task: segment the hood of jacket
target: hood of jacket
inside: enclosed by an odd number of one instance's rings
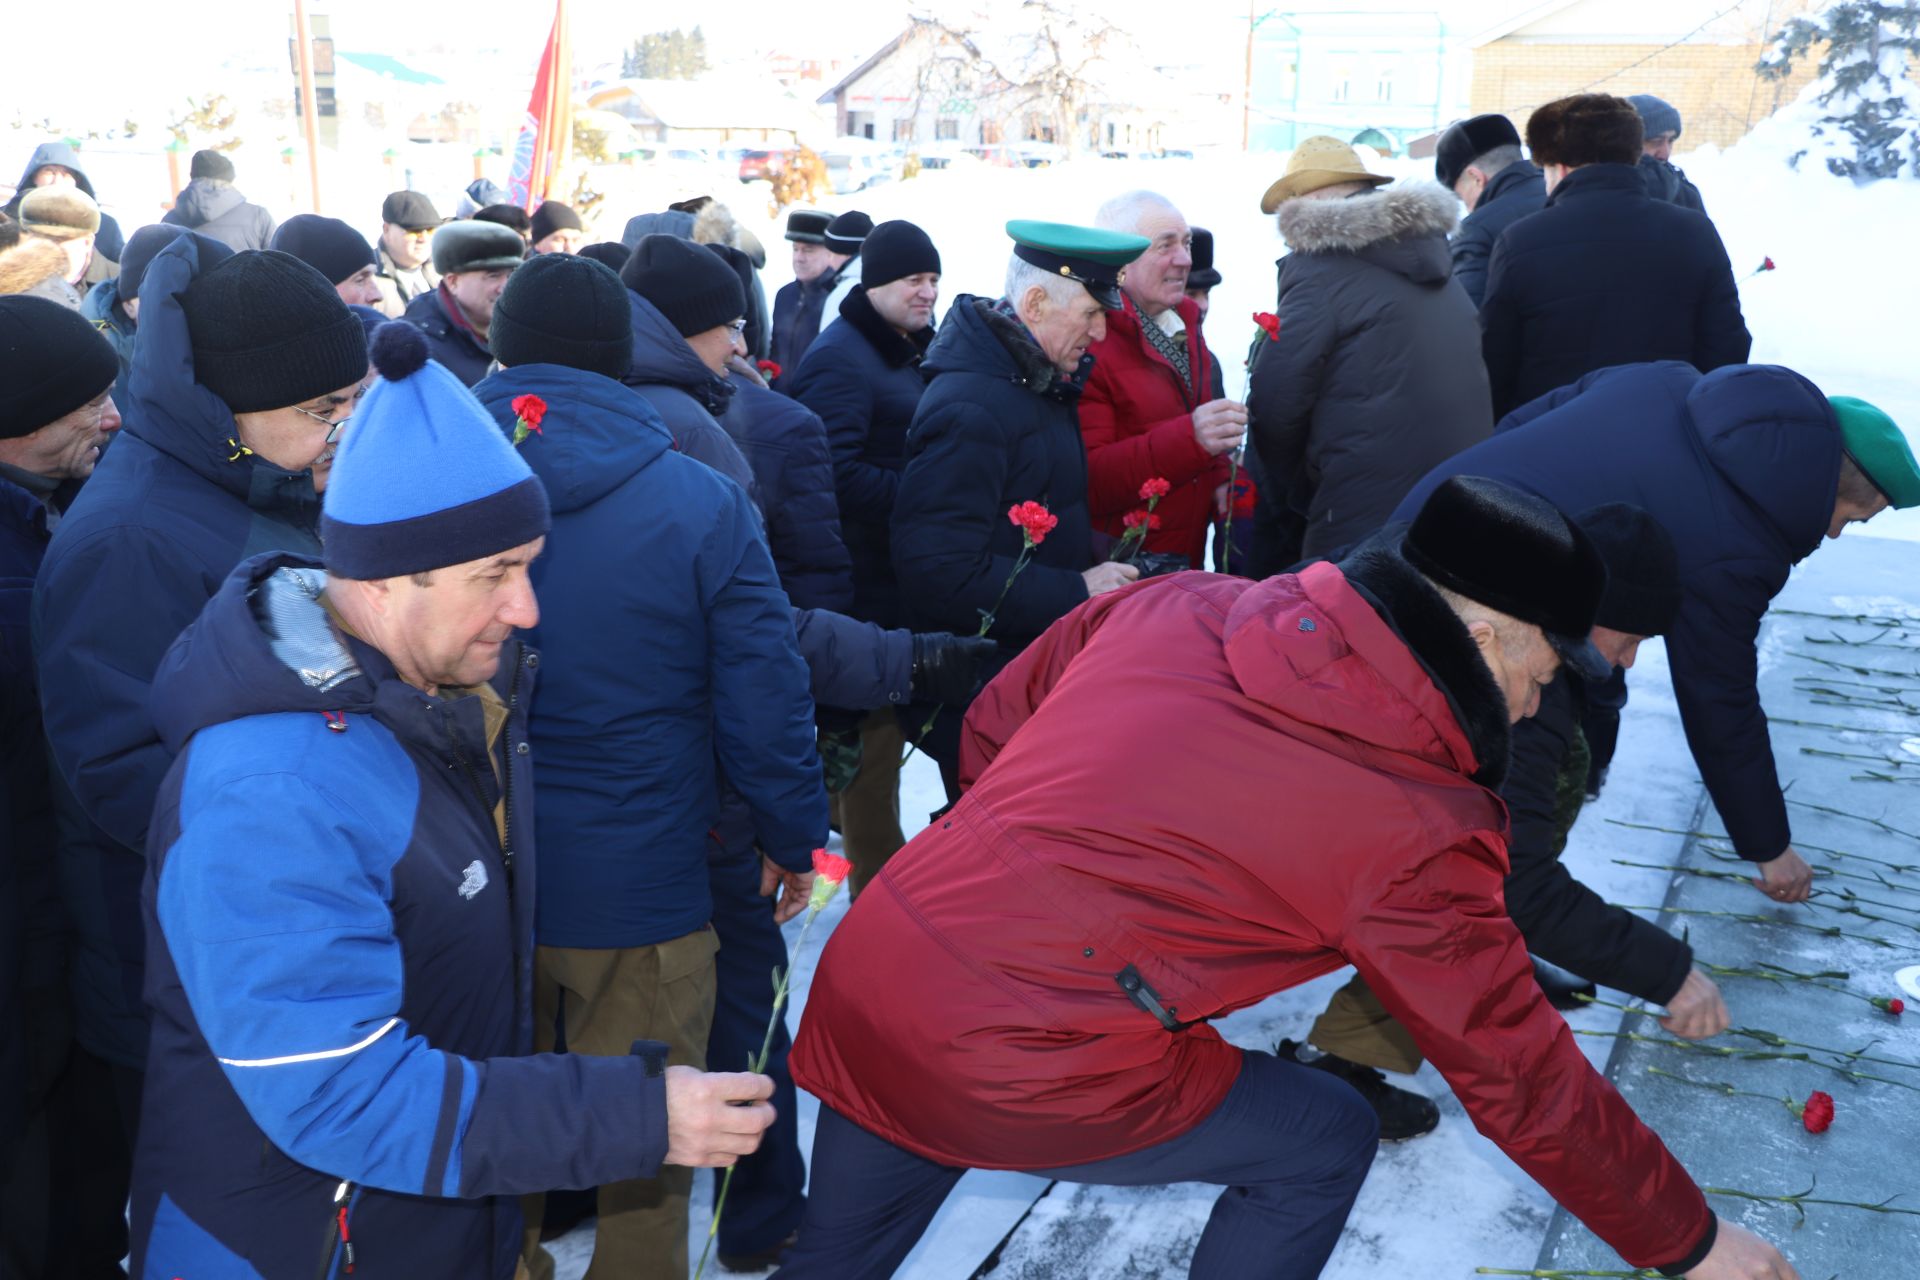
[[[687,236],[696,243],[725,245],[743,252],[756,271],[764,268],[767,260],[766,250],[760,239],[739,222],[728,206],[714,199],[708,203],[695,215]]]
[[[1001,310],[996,301],[964,293],[956,297],[923,360],[922,368],[929,379],[944,373],[970,372],[1013,383],[1039,395],[1068,400],[1076,400],[1094,361],[1091,355],[1083,357],[1078,371],[1072,378],[1061,374],[1022,323]]]
[[[1701,376],[1686,394],[1686,411],[1713,468],[1751,503],[1761,519],[1777,531],[1796,561],[1818,548],[1832,518],[1842,452],[1838,421],[1825,395],[1810,381],[1789,369],[1764,365],[1734,365]]]
[[[182,225],[198,227],[233,212],[246,203],[245,198],[232,184],[212,178],[195,178],[179,194],[173,211]]]
[[[65,295],[57,286],[63,283],[71,265],[62,249],[54,242],[37,237],[26,237],[14,246],[0,253],[0,296],[40,292],[36,296]],[[41,289],[49,282],[55,282],[55,288],[50,291]]]
[[[1445,238],[1457,228],[1462,212],[1457,198],[1434,182],[1406,182],[1353,198],[1330,200],[1296,199],[1283,203],[1276,220],[1287,245],[1296,253],[1351,254],[1396,272],[1419,284],[1442,283],[1451,276],[1451,259]]]
[[[66,142],[47,142],[36,147],[16,184],[16,190],[9,207],[15,207],[23,194],[30,189],[34,175],[42,168],[57,165],[75,173],[77,187],[98,202],[97,192],[81,164],[77,150]]]
[[[1504,697],[1465,628],[1437,592],[1390,547],[1375,542],[1337,565],[1320,561],[1298,574],[1270,578],[1244,592],[1231,608],[1223,634],[1228,663],[1247,696],[1300,722],[1497,787],[1507,767],[1511,731]]]
[[[192,236],[180,236],[155,255],[141,284],[141,322],[128,377],[129,405],[123,406],[124,430],[257,509],[282,511],[305,529],[317,527],[319,502],[310,471],[287,472],[238,447],[238,427],[226,402],[195,380],[189,330],[179,298],[200,271],[200,243]]]
[[[712,373],[673,325],[644,297],[628,289],[633,333],[632,362],[622,381],[631,386],[657,384],[675,387],[695,397],[716,419],[724,413],[733,391],[728,380]]]
[[[474,395],[510,438],[517,415],[511,403],[522,395],[536,395],[547,405],[540,432],[522,441],[519,451],[546,487],[555,514],[582,509],[606,496],[673,447],[672,437],[653,406],[627,386],[603,375],[554,364],[531,364],[498,370],[471,388]]]
[[[669,210],[660,212],[639,214],[630,218],[623,229],[621,240],[629,249],[637,248],[640,240],[649,234],[666,234],[682,239],[691,239],[696,215],[678,210]]]
[[[132,339],[136,326],[119,307],[119,280],[117,276],[100,281],[90,289],[83,300],[82,314],[98,328],[109,329],[124,339]]]
[[[1544,197],[1544,175],[1541,169],[1528,160],[1522,159],[1511,163],[1494,176],[1481,195],[1476,209],[1483,208],[1514,191],[1523,189],[1538,183]]]

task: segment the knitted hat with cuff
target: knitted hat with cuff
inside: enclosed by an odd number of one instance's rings
[[[179,298],[188,328],[196,381],[213,392],[235,413],[260,412],[298,404],[361,382],[369,364],[363,327],[321,272],[287,253],[270,250],[240,252],[200,272]]]

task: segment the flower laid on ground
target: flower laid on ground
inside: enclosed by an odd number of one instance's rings
[[[1875,1008],[1887,1013],[1897,1016],[1902,1014],[1905,1008],[1904,1001],[1899,998],[1873,997],[1869,1001]]]
[[[1026,545],[1023,550],[1028,550],[1041,544],[1045,538],[1058,525],[1058,518],[1052,515],[1044,505],[1035,501],[1026,501],[1011,507],[1007,513],[1009,522],[1022,529]],[[1005,593],[1003,588],[1002,599]]]
[[[760,1052],[748,1065],[749,1072],[763,1073],[771,1051],[772,1041],[783,1016],[789,993],[789,981],[793,965],[804,950],[808,934],[817,916],[833,899],[851,871],[852,865],[848,859],[821,848],[812,851],[811,858],[815,879],[804,919],[787,967],[775,970],[773,976],[775,995],[773,1009]],[[736,1166],[729,1166],[721,1182],[705,1246],[694,1274],[694,1280],[699,1280],[714,1243]]]
[[[1800,1117],[1808,1133],[1823,1133],[1830,1127],[1835,1117],[1835,1105],[1831,1094],[1815,1089],[1804,1103],[1788,1103],[1789,1109]]]
[[[766,380],[770,382],[780,377],[783,371],[780,364],[770,359],[763,359],[756,362],[756,368]]]
[[[1172,490],[1170,482],[1159,476],[1144,481],[1138,494],[1146,504],[1145,508],[1130,512],[1123,517],[1124,532],[1110,552],[1109,560],[1123,562],[1129,560],[1151,531],[1157,531],[1161,526],[1161,518],[1153,514],[1158,502]]]
[[[516,415],[512,444],[519,445],[531,434],[543,434],[541,424],[548,407],[545,401],[539,396],[528,394],[515,397],[510,406]]]
[[[1266,335],[1269,341],[1278,341],[1281,325],[1280,319],[1272,313],[1257,312],[1252,317],[1254,322]]]

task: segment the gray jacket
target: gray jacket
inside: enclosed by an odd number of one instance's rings
[[[179,193],[174,207],[163,216],[162,222],[186,227],[224,243],[236,251],[268,249],[275,226],[274,218],[262,207],[251,203],[230,183],[210,178],[195,178]]]

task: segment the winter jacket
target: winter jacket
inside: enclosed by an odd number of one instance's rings
[[[470,388],[486,377],[494,359],[490,349],[459,311],[457,302],[443,282],[431,292],[417,296],[405,308],[403,318],[425,333],[431,357],[445,367]]]
[[[1642,155],[1638,167],[1647,194],[1653,199],[1666,202],[1704,214],[1704,202],[1698,189],[1677,166],[1650,155]]]
[[[187,227],[226,244],[235,251],[268,249],[276,222],[263,207],[249,202],[232,184],[212,178],[195,178],[180,192],[173,207],[164,214],[162,222]]]
[[[33,189],[35,175],[43,168],[50,166],[64,167],[75,174],[77,188],[99,203],[100,198],[81,164],[79,154],[71,144],[64,142],[43,143],[35,149],[15,186],[14,194],[0,211],[17,220],[18,207],[27,192]],[[100,225],[94,236],[94,253],[118,264],[124,249],[125,237],[117,221],[102,208]]]
[[[845,268],[840,271],[827,271],[810,281],[790,281],[776,292],[773,309],[770,357],[782,369],[782,378],[776,379],[775,388],[786,392],[785,379],[787,372],[799,368],[812,342],[821,334],[824,321],[833,317],[824,309]]]
[[[795,607],[848,612],[855,601],[851,563],[842,538],[826,431],[820,419],[804,405],[745,378],[729,378],[734,393],[719,421],[745,457],[754,478],[754,498],[765,519],[766,540],[785,591]]]
[[[1176,309],[1184,327],[1179,339],[1188,354],[1189,372],[1185,379],[1142,332],[1143,325],[1155,323],[1142,317],[1129,295],[1122,310],[1106,313],[1107,335],[1090,349],[1095,361],[1079,405],[1079,425],[1087,453],[1089,504],[1096,531],[1116,540],[1124,533],[1124,516],[1145,506],[1139,490],[1145,482],[1159,477],[1173,486],[1154,508],[1162,528],[1147,535],[1141,549],[1187,556],[1191,568],[1202,568],[1208,530],[1214,514],[1214,491],[1228,481],[1227,459],[1210,455],[1195,440],[1192,410],[1211,399],[1213,361],[1203,338],[1197,302],[1183,297]]]
[[[628,290],[633,337],[631,366],[621,381],[651,405],[667,429],[677,450],[715,469],[751,493],[755,483],[751,468],[718,419],[727,412],[736,384],[711,372],[667,319],[648,300]]]
[[[1449,245],[1454,275],[1477,308],[1484,300],[1489,261],[1495,242],[1509,225],[1544,207],[1546,198],[1544,176],[1538,167],[1525,159],[1513,162],[1496,174],[1483,190],[1474,209],[1463,218]]]
[[[1705,372],[1746,361],[1751,346],[1727,254],[1712,223],[1701,214],[1649,199],[1635,167],[1597,163],[1574,170],[1552,191],[1542,212],[1511,225],[1495,244],[1480,316],[1485,359],[1497,417],[1600,368],[1631,363],[1680,359]]]
[[[155,255],[141,286],[142,317],[122,429],[54,533],[35,592],[33,627],[47,734],[63,786],[58,788],[64,890],[77,935],[75,977],[79,1040],[97,1055],[137,1069],[145,1062],[146,1022],[140,996],[143,949],[138,897],[149,816],[172,754],[157,734],[148,705],[148,688],[163,653],[239,561],[266,549],[317,555],[318,500],[309,471],[287,472],[236,446],[234,416],[212,392],[192,381],[191,345],[179,298],[199,269],[199,247],[184,236]]]
[[[525,718],[540,656],[510,638],[490,687],[506,714],[494,736],[482,692],[425,694],[400,679],[383,653],[336,630],[318,596],[326,580],[316,560],[270,554],[243,563],[169,653],[154,684],[153,710],[177,759],[160,794],[148,847],[149,992],[155,1030],[133,1180],[134,1276],[367,1277],[512,1276],[520,1245],[517,1194],[652,1174],[666,1153],[665,1045],[642,1044],[634,1056],[531,1055],[535,787]]]
[[[516,396],[536,394],[548,403],[542,434],[523,441],[520,451],[548,487],[554,526],[533,574],[543,616],[529,638],[546,656],[531,738],[539,791],[538,838],[545,857],[537,927],[541,945],[590,948],[637,947],[669,940],[702,929],[712,913],[706,866],[707,833],[717,816],[717,761],[750,802],[759,846],[782,866],[803,871],[827,834],[826,804],[814,742],[812,705],[789,610],[751,504],[739,486],[680,454],[647,400],[609,378],[560,366],[537,364],[502,370],[474,388],[483,406],[510,433]]]
[[[931,326],[918,334],[902,336],[877,314],[862,289],[855,290],[808,350],[798,369],[784,375],[782,388],[821,417],[829,436],[843,536],[853,564],[854,615],[889,627],[903,625],[906,616],[892,562],[891,520],[905,459],[906,433],[927,384],[920,365],[936,333]]]
[[[1421,181],[1346,200],[1292,200],[1281,206],[1278,226],[1293,252],[1279,263],[1278,340],[1255,342],[1250,379],[1251,438],[1271,484],[1261,494],[1262,503],[1286,503],[1305,521],[1303,555],[1313,557],[1350,547],[1380,527],[1409,488],[1439,462],[1489,435],[1493,422],[1472,304],[1452,278],[1446,235],[1458,221],[1458,200],[1436,184]],[[1261,576],[1286,569],[1285,563],[1254,566]]]
[[[977,698],[963,732],[959,805],[890,860],[825,946],[791,1060],[795,1081],[866,1130],[941,1165],[1038,1169],[1114,1158],[1183,1135],[1214,1111],[1231,1088],[1243,1055],[1210,1022],[1352,963],[1447,1079],[1481,1131],[1635,1265],[1698,1260],[1714,1219],[1683,1169],[1596,1072],[1534,983],[1525,947],[1501,905],[1506,821],[1495,786],[1509,746],[1506,703],[1456,615],[1396,554],[1378,551],[1265,581],[1181,573],[1103,595],[1052,627]],[[1242,804],[1254,768],[1274,803]]]
[[[390,318],[401,318],[415,299],[438,289],[441,278],[429,261],[423,261],[418,268],[410,270],[399,268],[390,255],[384,243],[375,239],[376,273],[374,281],[382,297],[377,309]]]
[[[137,325],[120,306],[120,283],[117,277],[100,282],[88,291],[80,311],[112,345],[119,360],[119,371],[112,392],[116,407],[124,407],[130,403],[128,384]]]
[[[1837,419],[1823,394],[1799,374],[1774,366],[1733,366],[1703,376],[1682,363],[1664,363],[1602,370],[1524,407],[1502,423],[1493,438],[1443,464],[1410,493],[1394,518],[1410,520],[1438,482],[1453,474],[1485,476],[1519,485],[1572,513],[1614,501],[1646,510],[1671,533],[1679,552],[1684,599],[1665,646],[1683,726],[1703,779],[1740,856],[1761,862],[1776,857],[1790,844],[1791,834],[1757,687],[1756,637],[1770,601],[1786,582],[1791,566],[1818,548],[1833,514],[1841,453]]]

